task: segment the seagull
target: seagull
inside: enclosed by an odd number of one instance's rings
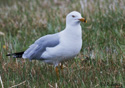
[[[87,22],[85,18],[82,18],[81,14],[80,13],[76,11],[71,11],[66,17],[66,25],[65,29],[57,33],[53,34],[49,34],[42,37],[37,40],[31,45],[29,47],[26,51],[22,52],[15,53],[9,54],[6,55],[9,56],[13,56],[15,58],[20,58],[32,60],[39,60],[49,64],[53,64],[54,65],[57,76],[59,75],[58,69],[58,65],[63,62],[73,58],[74,57],[80,52],[82,45],[82,29],[80,23],[83,22]],[[62,63],[61,65],[61,69],[63,67]]]

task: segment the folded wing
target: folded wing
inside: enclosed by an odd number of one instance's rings
[[[45,52],[47,47],[54,47],[58,45],[59,43],[59,36],[57,32],[56,34],[48,35],[42,37],[35,41],[35,43],[30,46],[24,53],[22,57],[25,58],[27,58],[31,60],[34,59],[41,60],[45,58],[41,58],[41,54],[42,56],[43,52]]]

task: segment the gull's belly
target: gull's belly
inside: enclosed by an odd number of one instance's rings
[[[75,56],[80,52],[82,45],[82,40],[77,40],[74,42],[70,42],[72,41],[68,42],[68,40],[66,43],[62,43],[53,48],[49,48],[49,46],[43,54],[42,53],[42,58],[44,58],[49,59],[63,61],[61,60],[71,58]]]
[[[68,58],[69,56],[69,58],[72,57],[76,56],[80,51],[82,46],[82,41],[81,40],[79,41],[77,40],[73,42],[68,42],[70,43],[66,42],[69,44],[63,44],[63,48],[65,49],[62,49],[64,54],[64,56]]]

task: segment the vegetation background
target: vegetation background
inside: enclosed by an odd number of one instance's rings
[[[5,88],[9,88],[7,87],[14,88],[12,87],[19,88],[125,88],[125,0],[0,0],[0,87]],[[44,35],[59,32],[65,28],[65,21],[66,15],[70,12],[75,10],[78,11],[82,14],[82,16],[86,18],[88,22],[87,24],[81,23],[82,27],[83,41],[83,46],[80,54],[76,57],[70,61],[64,63],[64,70],[62,73],[60,70],[60,79],[58,80],[55,74],[54,67],[39,61],[32,61],[20,59],[14,59],[11,57],[6,57],[6,53],[18,52],[26,50],[30,44],[32,44],[35,40]]]

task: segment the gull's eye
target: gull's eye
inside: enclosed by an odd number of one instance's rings
[[[76,16],[72,15],[73,18]]]

